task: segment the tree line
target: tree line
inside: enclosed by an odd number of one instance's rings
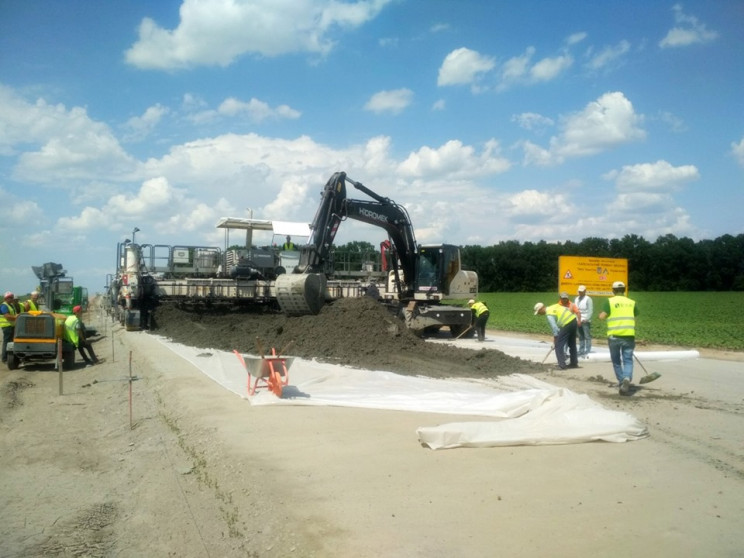
[[[713,240],[694,241],[688,237],[679,238],[670,234],[659,237],[652,243],[639,236],[631,234],[619,239],[586,238],[579,242],[568,241],[563,243],[505,241],[490,247],[466,246],[461,249],[463,267],[478,272],[480,289],[484,292],[542,292],[556,290],[558,282],[558,261],[560,256],[573,256],[628,259],[628,284],[634,291],[744,291],[744,235],[724,235]]]
[[[637,291],[744,291],[744,235],[724,235],[712,240],[695,241],[686,237],[679,238],[671,234],[660,236],[653,243],[633,233],[618,239],[586,238],[579,242],[567,241],[563,243],[504,241],[492,246],[465,246],[460,248],[463,268],[476,271],[479,276],[479,289],[483,292],[543,292],[557,290],[559,256],[569,256],[612,258],[624,258],[628,260],[628,282],[631,289]],[[379,263],[379,250],[367,242],[352,242],[335,248],[337,252],[351,252]]]

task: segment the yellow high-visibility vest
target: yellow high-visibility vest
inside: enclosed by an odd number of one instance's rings
[[[607,318],[607,334],[615,336],[635,336],[635,301],[623,296],[613,296],[608,300],[610,309],[609,315]]]
[[[561,305],[562,304],[555,304],[546,308],[546,315],[551,315],[555,316],[558,327],[562,327],[573,321],[577,319],[577,317],[571,310],[571,309]]]
[[[14,323],[10,321],[5,317],[5,313],[0,314],[0,327],[5,328],[14,326]],[[8,310],[7,314],[13,315],[17,314],[13,305],[7,302],[3,302]]]
[[[78,317],[73,314],[65,320],[65,334],[67,339],[76,347],[79,345],[79,341],[78,330],[79,321]]]
[[[489,310],[485,304],[481,302],[476,302],[471,306],[471,310],[474,311],[475,317],[479,317],[484,312],[490,311]]]

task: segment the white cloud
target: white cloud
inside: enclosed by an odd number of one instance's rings
[[[564,131],[559,139],[552,147],[561,156],[578,156],[594,154],[624,143],[645,139],[645,131],[640,128],[643,117],[636,114],[630,101],[620,92],[611,92],[603,95],[595,101],[588,104],[583,111],[569,116],[565,119],[563,127]]]
[[[620,92],[611,92],[603,95],[586,106],[582,111],[561,118],[561,133],[551,138],[549,148],[544,148],[529,142],[523,142],[522,146],[525,154],[524,164],[546,165],[559,164],[569,158],[593,155],[630,142],[644,140],[645,132],[641,127],[643,117],[635,113],[631,102]]]
[[[411,104],[413,97],[413,93],[410,89],[404,88],[395,90],[383,91],[374,94],[364,106],[364,109],[370,111],[378,113],[388,112],[397,114],[401,112]]]
[[[549,81],[554,79],[573,64],[573,58],[568,54],[550,58],[544,58],[537,62],[530,70],[530,76],[533,82]]]
[[[647,163],[623,166],[620,170],[613,170],[602,176],[607,180],[614,180],[619,191],[628,192],[670,191],[678,188],[682,183],[699,179],[700,175],[698,169],[693,165],[673,166],[665,160],[660,160],[653,163]]]
[[[630,43],[625,40],[621,40],[619,43],[613,46],[607,46],[598,52],[590,54],[590,58],[585,66],[591,70],[598,70],[604,68],[613,63],[615,63],[630,50]]]
[[[498,90],[504,90],[516,84],[529,85],[553,80],[573,65],[573,57],[568,53],[553,57],[545,57],[532,64],[532,59],[536,51],[534,47],[529,46],[522,55],[510,58],[502,65],[500,73],[500,82],[497,87]]]
[[[57,224],[60,229],[64,231],[79,231],[93,229],[100,227],[106,227],[111,221],[105,212],[100,209],[91,207],[85,207],[81,212],[79,216],[73,217],[63,217],[59,219]]]
[[[450,25],[446,23],[439,23],[432,25],[429,29],[431,33],[438,33],[449,30],[450,29]]]
[[[507,83],[517,81],[527,74],[530,61],[535,52],[535,47],[528,47],[522,55],[511,58],[504,63],[502,67],[501,74],[502,82]]]
[[[259,122],[268,118],[280,118],[295,119],[300,117],[300,112],[286,105],[281,105],[275,108],[271,108],[268,104],[252,97],[247,103],[231,97],[224,100],[217,110],[219,114],[234,117],[234,116],[245,115],[255,122]]]
[[[183,97],[181,105],[182,110],[188,112],[192,112],[201,110],[205,109],[208,105],[206,101],[199,96],[191,93],[185,93]]]
[[[683,119],[672,113],[665,111],[663,111],[658,114],[658,119],[662,122],[669,126],[670,130],[674,132],[679,133],[686,131],[687,127]]]
[[[169,205],[175,196],[175,192],[166,177],[157,177],[145,181],[142,185],[136,196],[132,197],[124,195],[117,195],[111,198],[105,207],[118,214],[129,214],[138,215],[148,213],[160,213],[162,207]]]
[[[43,213],[36,200],[30,199],[24,199],[0,187],[0,199],[2,199],[4,207],[13,208],[5,212],[0,227],[0,232],[7,226],[21,225],[34,222],[43,219]]]
[[[710,42],[718,38],[718,33],[709,29],[694,16],[687,15],[683,11],[681,5],[677,4],[672,8],[674,12],[674,18],[677,26],[673,27],[659,43],[660,48],[679,47],[688,46],[692,44],[701,44]]]
[[[518,123],[519,126],[528,130],[536,130],[555,125],[554,121],[549,118],[533,112],[527,112],[511,116],[511,120]]]
[[[569,36],[566,41],[568,45],[573,45],[578,43],[584,40],[588,36],[586,32],[578,32]]]
[[[508,212],[513,217],[539,217],[541,218],[553,216],[570,208],[572,204],[561,195],[556,195],[549,192],[543,192],[532,189],[528,189],[509,196],[508,197],[509,207]]]
[[[72,181],[106,176],[111,180],[122,180],[130,178],[137,171],[138,163],[125,152],[108,126],[90,119],[85,109],[81,107],[74,107],[68,110],[63,104],[49,105],[42,98],[31,104],[9,88],[0,85],[0,128],[3,132],[0,136],[0,154],[12,155],[20,144],[26,149],[18,158],[13,173],[14,179],[65,187]],[[29,145],[39,147],[36,151],[28,149]]]
[[[528,140],[527,140],[520,143],[524,153],[523,164],[526,166],[534,165],[539,166],[548,166],[562,162],[562,159],[557,158],[550,150],[542,147]]]
[[[436,150],[426,146],[410,154],[398,167],[398,171],[402,176],[421,178],[436,176],[440,178],[472,178],[489,174],[496,174],[504,172],[510,168],[510,162],[500,154],[500,146],[496,140],[491,140],[486,143],[482,152],[478,155],[472,146],[463,145],[459,140],[450,140]]]
[[[490,71],[495,67],[495,62],[493,58],[484,56],[475,51],[463,47],[450,52],[445,58],[439,69],[437,83],[438,86],[460,85],[472,84],[477,81],[481,75]]]
[[[126,139],[131,141],[140,140],[144,138],[159,124],[163,117],[171,111],[167,107],[157,104],[147,108],[145,112],[140,116],[130,118],[126,123],[125,127],[129,132]]]
[[[744,167],[744,137],[738,143],[734,142],[731,143],[731,152],[740,166]]]
[[[216,109],[206,108],[209,106],[202,100],[191,96],[185,97],[182,106],[186,113],[186,117],[193,125],[200,125],[218,122],[224,118],[234,119],[238,117],[243,117],[255,123],[261,122],[268,119],[296,119],[301,116],[301,112],[287,105],[272,107],[267,103],[253,97],[248,101],[242,101],[233,97],[226,98]]]
[[[440,111],[445,109],[446,107],[446,103],[444,99],[438,99],[438,100],[434,102],[432,106],[432,110],[436,111]]]
[[[139,68],[168,70],[200,66],[227,66],[240,56],[249,53],[272,57],[290,53],[303,52],[325,55],[335,46],[329,35],[336,28],[356,28],[376,17],[390,0],[361,0],[350,3],[331,0],[319,0],[312,2],[297,2],[293,0],[254,0],[250,2],[236,2],[232,0],[185,0],[179,9],[180,21],[174,30],[162,28],[152,18],[144,18],[139,26],[138,39],[125,53],[126,62]]]

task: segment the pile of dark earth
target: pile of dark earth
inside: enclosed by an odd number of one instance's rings
[[[463,377],[484,378],[515,373],[530,374],[545,370],[542,365],[509,356],[498,350],[488,349],[471,350],[440,343],[432,343],[418,337],[381,304],[365,297],[340,299],[323,307],[318,315],[291,317],[278,313],[248,311],[218,306],[182,307],[174,303],[162,303],[153,312],[150,332],[192,347],[242,352],[257,355],[263,351],[268,355],[273,347],[280,354],[365,369],[441,378]]]

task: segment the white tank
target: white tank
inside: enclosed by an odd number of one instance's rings
[[[127,273],[137,273],[139,270],[139,247],[135,245],[129,244],[126,248],[126,267],[124,271]]]

